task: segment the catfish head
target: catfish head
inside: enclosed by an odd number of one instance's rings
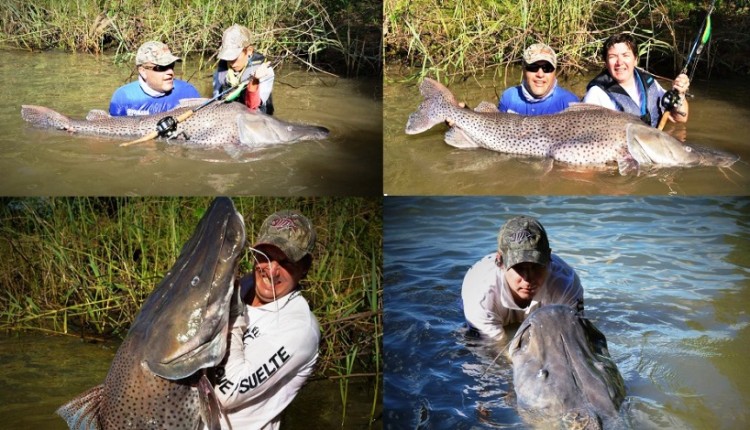
[[[226,353],[230,306],[232,298],[237,296],[235,277],[237,267],[245,245],[245,228],[243,219],[229,198],[216,198],[202,218],[191,238],[183,247],[175,264],[145,302],[131,330],[131,335],[137,336],[144,346],[143,351],[142,365],[158,376],[172,380],[185,378],[204,368],[212,367],[220,363]]]
[[[615,418],[625,395],[624,382],[616,366],[609,356],[605,337],[590,321],[577,314],[573,308],[562,305],[548,305],[540,308],[531,314],[519,328],[509,347],[509,353],[513,369],[513,379],[520,414],[528,420],[548,422],[552,420],[573,422],[574,428],[599,429],[606,420]]]

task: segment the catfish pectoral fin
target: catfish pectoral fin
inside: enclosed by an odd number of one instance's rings
[[[101,384],[83,393],[57,409],[56,413],[62,417],[66,422],[71,430],[97,430],[101,429],[99,421],[99,412],[103,396],[104,385]]]
[[[221,421],[222,411],[217,397],[209,380],[204,372],[198,382],[198,386],[197,386],[199,397],[200,413],[201,417],[209,430],[221,430]]]

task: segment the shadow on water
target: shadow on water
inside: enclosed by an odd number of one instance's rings
[[[59,131],[34,129],[20,119],[20,105],[27,104],[46,106],[73,118],[81,119],[92,109],[108,109],[110,97],[115,89],[133,79],[129,65],[115,66],[109,57],[54,52],[34,53],[0,50],[0,93],[4,94],[0,107],[0,168],[4,173],[1,195],[180,195],[191,194],[278,195],[382,195],[382,83],[375,79],[351,80],[310,73],[288,66],[278,69],[274,92],[275,116],[286,121],[326,126],[332,132],[326,140],[300,142],[244,153],[235,159],[224,150],[187,149],[160,141],[123,148],[116,145],[121,139],[72,135]],[[198,62],[187,60],[176,72],[178,79],[190,79],[203,96],[211,96],[211,71],[196,72],[191,67]]]
[[[54,411],[63,404],[86,390],[103,382],[118,346],[118,342],[89,343],[73,338],[32,334],[24,334],[19,336],[0,336],[0,382],[4,388],[0,393],[0,413],[3,428],[64,430],[68,428],[64,421]],[[283,428],[290,429],[321,430],[341,427],[342,408],[338,382],[325,380],[309,382],[282,415]],[[368,428],[373,396],[374,383],[368,379],[360,378],[350,382],[347,410],[346,428]],[[378,428],[377,422],[372,428]]]
[[[515,410],[510,364],[504,356],[491,364],[500,347],[466,337],[461,299],[461,284],[468,267],[495,249],[497,230],[512,215],[526,214],[538,217],[547,229],[552,250],[577,270],[585,291],[585,314],[607,337],[610,352],[625,381],[627,396],[620,413],[633,429],[683,428],[688,429],[723,429],[746,428],[750,422],[750,359],[748,355],[750,317],[746,310],[750,304],[750,203],[749,198],[610,197],[493,197],[416,198],[390,197],[384,203],[384,422],[386,429],[414,428],[427,429],[526,428]]]
[[[750,121],[750,89],[740,82],[716,81],[695,81],[690,86],[695,96],[690,102],[690,122],[686,125],[668,125],[665,130],[676,135],[687,133],[687,141],[729,152],[740,156],[740,160],[731,167],[722,169],[711,167],[661,169],[623,177],[614,169],[580,169],[566,164],[507,155],[484,149],[468,150],[448,146],[442,139],[448,126],[438,125],[419,135],[406,135],[404,130],[408,116],[415,111],[422,99],[415,82],[404,83],[397,74],[387,74],[384,95],[384,192],[390,195],[530,195],[631,195],[671,194],[680,195],[745,195],[750,184],[750,147],[746,144],[745,125]],[[475,77],[448,86],[459,101],[475,106],[484,100],[497,104],[499,96],[505,88],[519,84],[520,70],[509,69],[508,79],[487,77]],[[561,81],[561,85],[579,96],[583,95],[592,74]]]

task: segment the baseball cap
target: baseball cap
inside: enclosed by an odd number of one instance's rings
[[[219,60],[232,61],[238,58],[242,50],[251,44],[251,33],[246,27],[236,24],[234,24],[225,30],[222,37],[222,43],[218,55]]]
[[[314,228],[310,221],[303,215],[296,211],[284,210],[276,212],[268,217],[263,223],[259,231],[259,237],[254,246],[256,248],[261,245],[273,245],[280,249],[286,256],[290,260],[296,263],[308,254],[312,253],[315,245],[316,235]]]
[[[179,57],[173,55],[167,45],[158,41],[149,41],[141,45],[137,51],[136,56],[136,67],[146,63],[152,63],[161,66],[165,66],[181,60]]]
[[[556,53],[552,48],[545,44],[541,43],[530,45],[524,52],[523,59],[525,64],[532,64],[541,61],[546,61],[556,68]]]
[[[527,216],[517,216],[507,221],[500,230],[498,236],[498,250],[502,252],[505,267],[509,268],[519,263],[527,262],[545,265],[550,261],[551,255],[547,234],[542,225],[535,218]]]

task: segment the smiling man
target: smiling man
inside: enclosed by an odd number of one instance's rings
[[[555,304],[568,305],[583,314],[583,289],[576,272],[558,256],[552,255],[546,232],[537,219],[526,216],[518,216],[507,221],[499,231],[497,252],[487,255],[472,266],[465,276],[462,287],[462,297],[465,317],[471,333],[483,335],[498,341],[506,340],[505,326],[521,322],[534,310],[544,305]]]
[[[300,281],[304,279],[311,266],[316,237],[314,228],[307,218],[295,211],[280,211],[269,216],[261,226],[258,239],[253,248],[253,256],[256,261],[253,272],[241,280],[244,313],[235,317],[232,325],[228,353],[224,363],[216,369],[214,390],[227,414],[228,425],[223,423],[224,428],[243,429],[278,429],[280,425],[280,414],[290,403],[313,371],[317,359],[320,334],[318,322],[301,292]]]
[[[638,47],[634,38],[628,34],[623,33],[610,36],[604,44],[602,51],[602,59],[605,63],[606,68],[588,84],[586,94],[582,102],[599,105],[614,110],[626,112],[637,116],[645,123],[653,127],[657,127],[663,114],[662,99],[667,92],[658,83],[653,76],[637,68],[638,60]],[[673,88],[678,98],[677,102],[672,108],[670,117],[673,122],[685,123],[688,119],[688,104],[685,98],[690,83],[687,75],[681,74],[674,79]]]
[[[523,77],[521,85],[510,88],[504,91],[499,101],[498,108],[501,112],[507,112],[525,115],[540,115],[557,113],[565,109],[572,103],[579,102],[579,98],[571,92],[558,86],[556,76],[557,59],[555,51],[546,44],[539,43],[529,46],[525,51],[523,57]]]
[[[138,80],[125,85],[119,88],[114,92],[110,104],[109,113],[113,116],[121,116],[148,115],[167,111],[176,108],[182,99],[201,97],[196,88],[189,83],[174,78],[174,65],[180,58],[173,55],[166,44],[156,41],[149,41],[140,46],[135,57],[138,74]]]

